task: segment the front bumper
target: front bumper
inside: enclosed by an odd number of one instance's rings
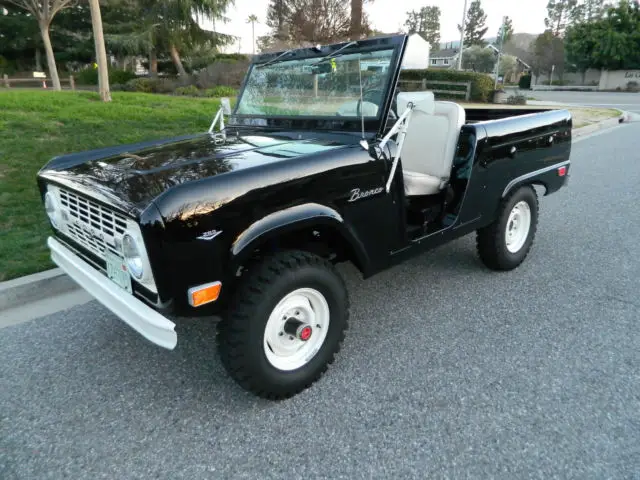
[[[175,324],[140,300],[129,294],[119,287],[100,272],[81,259],[54,237],[49,237],[47,243],[51,253],[51,259],[75,281],[107,308],[140,334],[153,343],[167,349],[173,350],[177,343],[177,335],[174,330]]]

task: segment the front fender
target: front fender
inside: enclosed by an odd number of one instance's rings
[[[357,260],[361,269],[365,270],[370,264],[370,259],[362,243],[353,230],[349,228],[340,214],[335,210],[327,206],[315,203],[306,203],[272,213],[254,222],[242,232],[238,236],[231,246],[230,253],[230,262],[235,270],[245,261],[258,246],[281,235],[286,234],[309,227],[318,226],[329,226],[341,235],[342,239],[348,243]]]

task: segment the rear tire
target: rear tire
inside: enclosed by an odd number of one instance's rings
[[[533,186],[527,185],[513,191],[501,202],[496,219],[493,223],[477,231],[476,237],[478,254],[483,263],[492,270],[505,271],[512,270],[519,266],[527,256],[534,240],[537,228],[539,207],[537,194]]]
[[[345,336],[349,314],[349,303],[345,284],[331,263],[318,256],[302,251],[287,251],[277,253],[252,266],[239,286],[226,317],[218,324],[218,348],[223,365],[232,378],[242,387],[258,396],[274,400],[288,398],[309,387],[319,379],[333,361]]]

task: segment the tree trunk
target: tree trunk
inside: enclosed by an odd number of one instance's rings
[[[56,65],[54,54],[49,34],[49,25],[45,23],[41,23],[40,28],[46,54],[49,73],[53,85],[53,89],[57,91],[61,91],[61,86]]]
[[[181,80],[185,80],[189,77],[183,65],[178,51],[173,43],[170,47],[170,53],[172,60],[181,79]]]
[[[36,47],[35,54],[35,69],[40,72],[43,71],[41,55],[41,51],[37,48]]]
[[[158,62],[156,52],[153,46],[150,50],[149,57],[149,73],[151,78],[157,78],[158,70]]]
[[[111,97],[109,83],[107,58],[103,32],[100,8],[98,0],[89,0],[96,53],[96,57],[98,65],[98,71],[99,89],[101,100],[104,102],[111,102]]]
[[[350,31],[350,35],[352,41],[361,37],[362,31],[363,2],[363,0],[351,0],[351,12]]]

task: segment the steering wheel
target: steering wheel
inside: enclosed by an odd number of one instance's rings
[[[372,103],[379,107],[383,97],[384,93],[382,89],[378,88],[374,88],[364,91],[361,100]],[[360,99],[358,99],[356,110],[357,112],[357,116],[361,116],[361,103],[362,103]]]

